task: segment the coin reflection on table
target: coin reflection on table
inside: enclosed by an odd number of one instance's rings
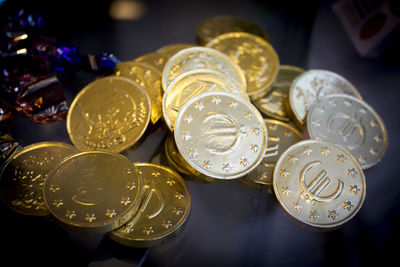
[[[117,242],[128,246],[139,247],[148,247],[158,245],[166,241],[175,235],[180,231],[190,212],[191,204],[191,196],[186,183],[180,175],[169,168],[163,166],[147,163],[135,163],[134,165],[138,168],[142,175],[143,179],[143,195],[140,208],[138,212],[130,221],[120,228],[110,233],[109,237]]]

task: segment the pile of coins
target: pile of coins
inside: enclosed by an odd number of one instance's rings
[[[2,168],[0,185],[2,201],[19,213],[31,215],[52,215],[61,226],[78,231],[101,233],[108,232],[111,239],[128,246],[145,247],[156,245],[177,234],[182,228],[190,212],[191,198],[185,179],[203,183],[223,181],[237,181],[255,190],[274,192],[282,207],[297,220],[315,227],[331,228],[341,225],[354,216],[362,205],[366,190],[364,170],[377,164],[384,154],[388,143],[387,133],[383,122],[373,109],[361,99],[361,95],[351,83],[339,75],[325,70],[304,70],[296,66],[280,65],[278,56],[264,31],[254,24],[235,18],[225,16],[209,19],[200,24],[197,33],[200,46],[185,44],[173,44],[133,60],[118,64],[113,75],[97,79],[82,89],[72,102],[67,119],[67,131],[74,146],[55,142],[33,144],[14,154]],[[120,153],[143,140],[148,132],[162,126],[169,132],[164,143],[162,156],[169,167],[147,163],[132,163]]]

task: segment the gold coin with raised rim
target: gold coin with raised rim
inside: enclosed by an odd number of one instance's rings
[[[271,91],[265,95],[257,99],[252,101],[262,114],[280,120],[285,121],[289,121],[290,119],[287,108],[288,108],[288,95],[291,84],[296,77],[305,71],[304,69],[298,67],[287,65],[280,65],[279,70],[277,77],[273,83]]]
[[[171,57],[168,61],[163,70],[162,77],[162,85],[165,89],[179,76],[189,71],[193,70],[206,69],[218,71],[229,76],[238,82],[245,91],[247,86],[244,74],[240,67],[227,55],[217,50],[204,47],[190,47],[192,48],[187,48],[180,51]]]
[[[382,120],[376,112],[365,102],[349,95],[339,94],[332,94],[315,103],[308,114],[307,119],[307,131],[311,138],[323,141],[328,141],[340,145],[349,151],[356,159],[362,168],[366,169],[371,167],[378,163],[384,156],[388,143],[388,137],[386,128]]]
[[[173,131],[174,128],[176,117],[182,105],[192,97],[201,93],[210,91],[215,92],[222,91],[231,93],[249,101],[248,97],[245,91],[237,81],[222,73],[212,70],[199,70],[189,71],[181,75],[170,84],[165,93],[163,99],[163,113],[164,119],[168,127]]]
[[[72,102],[67,118],[67,127],[68,133],[73,144],[82,150],[102,150],[114,152],[120,152],[126,149],[138,141],[145,131],[149,123],[151,110],[151,105],[149,97],[145,90],[138,84],[126,78],[114,76],[109,76],[94,81],[81,90]]]
[[[336,93],[353,95],[361,99],[361,96],[355,87],[350,82],[340,75],[330,71],[314,69],[316,70],[309,70],[300,75],[293,81],[289,91],[289,102],[291,114],[293,117],[294,121],[298,127],[303,128],[309,110],[316,100],[330,94]]]
[[[151,115],[150,119],[153,125],[161,118],[162,114],[162,101],[163,91],[161,87],[161,73],[157,69],[152,66],[148,64],[139,62],[131,61],[127,61],[116,65],[115,70],[115,75],[127,78],[135,82],[144,88],[148,94],[150,98],[151,104]]]
[[[175,127],[174,134],[175,140],[179,151],[185,160],[195,169],[206,176],[226,180],[242,177],[255,168],[262,160],[267,144],[267,130],[263,118],[256,108],[249,102],[241,98],[225,92],[207,92],[191,98],[183,105],[178,114]]]
[[[262,94],[266,94],[271,88],[271,86],[278,73],[279,67],[279,58],[273,47],[263,39],[254,35],[242,32],[238,32],[236,33],[227,33],[221,35],[209,42],[206,46],[220,51],[232,57],[236,63],[240,66],[244,73],[247,81],[247,92],[250,97],[260,97]]]
[[[124,245],[136,247],[148,247],[160,244],[176,234],[181,228],[189,215],[191,206],[191,196],[187,184],[179,174],[169,168],[155,164],[145,163],[136,163],[134,164],[139,170],[143,178],[143,184],[142,191],[144,192],[139,210],[135,216],[125,225],[109,234],[110,238]]]
[[[270,192],[272,184],[274,167],[281,154],[289,147],[294,144],[303,140],[302,135],[295,128],[288,124],[277,120],[265,119],[265,123],[268,130],[268,145],[262,161],[255,169],[245,176],[240,179],[239,182],[253,189],[263,191]]]
[[[357,213],[361,207],[365,198],[366,186],[364,174],[358,163],[348,151],[335,144],[314,140],[306,140],[298,143],[287,149],[281,156],[275,166],[274,173],[273,186],[276,197],[284,209],[292,216],[296,219],[310,226],[324,228],[330,228],[339,226],[351,219]]]
[[[142,185],[142,181],[140,173],[134,165],[125,157],[119,154],[102,151],[88,151],[76,154],[67,158],[58,165],[49,176],[44,185],[44,199],[52,215],[64,226],[72,230],[91,233],[104,233],[120,227],[131,219],[138,209]]]
[[[31,215],[44,216],[49,214],[48,208],[43,198],[43,187],[45,182],[48,178],[49,173],[65,158],[80,151],[77,148],[71,145],[59,142],[42,142],[30,145],[13,155],[8,161],[1,171],[0,190],[2,199],[5,204],[16,212],[26,215]]]

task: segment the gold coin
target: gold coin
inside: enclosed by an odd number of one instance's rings
[[[70,229],[83,232],[98,233],[104,233],[115,229],[121,226],[131,219],[138,209],[142,183],[139,171],[127,158],[119,154],[102,151],[87,151],[68,157],[57,166],[45,182],[44,187],[44,199],[52,215],[64,226]]]
[[[273,188],[278,200],[284,209],[292,216],[303,223],[316,227],[327,228],[339,226],[351,219],[358,211],[362,205],[365,197],[366,186],[364,174],[357,162],[349,152],[342,148],[334,144],[313,140],[306,140],[298,143],[287,149],[281,156],[275,166],[274,173]]]
[[[355,87],[343,77],[335,73],[324,70],[308,70],[296,78],[292,83],[289,93],[289,100],[290,110],[293,117],[294,121],[299,128],[303,128],[309,110],[316,100],[330,94],[336,93],[353,95],[361,99],[361,96]]]
[[[279,58],[273,47],[263,39],[254,35],[242,32],[238,32],[236,33],[227,33],[219,36],[208,43],[207,46],[223,52],[233,58],[235,62],[239,65],[244,72],[247,82],[247,92],[250,97],[257,97],[268,92],[278,73],[279,65]]]
[[[377,164],[384,156],[388,143],[388,135],[384,123],[377,113],[368,104],[361,100],[352,96],[343,94],[332,94],[315,103],[308,114],[307,119],[307,127],[308,133],[312,139],[327,141],[337,144],[345,148],[355,157],[362,168],[367,169]]]
[[[180,51],[170,58],[164,68],[162,75],[162,85],[165,89],[179,76],[189,71],[194,70],[206,69],[213,70],[226,74],[238,82],[246,91],[246,79],[242,70],[230,57],[219,51],[214,49],[203,47],[190,47],[192,48],[187,48]]]
[[[305,71],[304,69],[298,67],[287,65],[281,65],[276,79],[273,83],[271,91],[265,95],[258,99],[252,101],[254,105],[258,108],[260,112],[267,116],[280,120],[285,121],[291,120],[287,111],[288,94],[292,81],[299,75]]]
[[[138,213],[125,225],[109,234],[110,238],[124,245],[136,247],[148,247],[157,245],[165,241],[178,232],[189,215],[191,206],[191,196],[186,183],[179,174],[169,168],[163,166],[147,163],[134,163],[142,174],[143,180],[143,185],[142,189],[144,193]]]
[[[135,82],[139,85],[145,89],[149,96],[151,101],[151,114],[150,121],[154,124],[161,118],[162,114],[162,99],[163,91],[161,88],[161,73],[155,68],[145,63],[131,61],[127,61],[116,65],[115,71],[115,75],[127,78]]]
[[[239,83],[235,80],[226,75],[216,71],[210,70],[192,70],[194,71],[189,71],[181,75],[170,84],[165,93],[163,99],[163,113],[164,119],[168,127],[173,130],[178,112],[182,105],[190,98],[201,93],[210,91],[215,92],[222,91],[231,93],[249,101],[246,93]]]
[[[263,118],[256,108],[249,102],[232,94],[224,92],[206,92],[191,98],[182,106],[177,117],[174,133],[175,140],[179,151],[187,162],[196,170],[205,175],[210,177],[224,180],[228,180],[241,177],[245,175],[255,168],[261,161],[267,145],[267,130]]]
[[[265,123],[268,130],[268,146],[266,150],[261,163],[252,171],[244,177],[239,180],[239,182],[248,186],[253,189],[263,191],[269,191],[273,180],[273,171],[276,163],[280,156],[287,148],[303,139],[300,133],[293,127],[288,124],[275,120],[265,119]]]
[[[251,34],[256,35],[264,39],[269,42],[270,38],[266,32],[260,27],[256,24],[247,20],[232,16],[222,15],[208,18],[204,20],[198,25],[196,34],[199,45],[205,45],[213,39],[225,33],[236,32],[246,32]]]
[[[192,46],[193,45],[183,44],[177,44],[175,45],[170,45],[162,48],[154,52],[143,55],[135,59],[136,60],[133,61],[146,63],[156,68],[161,74],[163,70],[163,69],[169,58],[181,50]]]
[[[67,129],[71,140],[74,145],[83,150],[104,150],[114,152],[120,152],[132,145],[139,140],[145,131],[149,122],[151,110],[150,98],[143,88],[134,82],[126,78],[114,76],[109,76],[94,81],[81,90],[72,102],[67,118]]]
[[[79,152],[78,149],[70,145],[58,142],[43,142],[36,143],[26,147],[12,156],[2,170],[0,184],[1,196],[4,203],[16,212],[26,215],[33,215],[44,216],[49,214],[48,209],[43,199],[43,186],[51,170],[66,157]]]

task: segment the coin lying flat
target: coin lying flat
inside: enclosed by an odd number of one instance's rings
[[[17,212],[26,215],[33,215],[44,216],[49,214],[48,209],[43,199],[43,186],[49,174],[53,168],[65,158],[80,151],[78,149],[70,145],[58,142],[41,142],[26,147],[12,156],[2,170],[0,184],[1,196],[6,205]]]
[[[169,45],[161,48],[155,52],[149,53],[141,56],[135,59],[134,61],[148,64],[156,68],[161,74],[162,72],[164,67],[170,57],[181,50],[192,46],[193,45],[185,44],[172,44],[174,45]]]
[[[163,92],[161,86],[161,73],[155,68],[145,63],[131,61],[127,61],[116,65],[115,70],[115,75],[127,78],[135,82],[146,90],[150,98],[151,104],[151,114],[150,121],[154,124],[161,118],[162,114],[162,98]]]
[[[289,91],[289,101],[290,109],[293,115],[293,118],[297,125],[302,128],[304,125],[308,111],[318,98],[334,93],[347,94],[361,98],[361,96],[355,87],[343,77],[335,73],[324,70],[308,70],[296,78],[293,82]]]
[[[125,225],[109,234],[110,238],[124,245],[136,247],[148,247],[158,245],[170,237],[175,235],[182,227],[190,212],[191,204],[191,196],[186,183],[179,174],[172,170],[163,166],[147,163],[134,163],[142,174],[143,180],[143,187],[144,195],[142,199],[140,208],[136,215]]]
[[[44,199],[51,213],[61,224],[70,229],[84,232],[97,233],[104,233],[120,227],[133,217],[139,206],[139,201],[142,185],[140,174],[132,163],[122,155],[103,151],[87,151],[68,157],[57,166],[45,182],[44,187]]]
[[[265,151],[267,143],[267,131],[262,116],[252,104],[242,98],[223,92],[207,92],[191,98],[181,107],[176,120],[174,135],[178,149],[184,158],[194,169],[207,176],[220,179],[234,179],[245,175],[257,166],[261,161]]]
[[[199,45],[205,45],[213,39],[222,34],[232,32],[245,32],[256,35],[264,39],[269,42],[270,38],[267,33],[256,24],[252,22],[236,17],[231,16],[224,15],[220,16],[217,16],[205,19],[198,25],[196,34]]]
[[[172,130],[174,129],[176,117],[181,106],[192,97],[201,93],[211,91],[215,92],[222,91],[229,92],[242,98],[248,100],[248,96],[240,84],[228,76],[219,72],[211,70],[192,70],[194,71],[189,71],[181,75],[171,83],[165,92],[163,99],[163,113],[164,119],[168,127]]]
[[[225,74],[236,80],[246,91],[246,79],[242,70],[230,57],[219,51],[214,49],[203,47],[192,47],[181,50],[169,59],[163,70],[162,77],[162,85],[165,89],[180,75],[192,70],[206,69],[214,70]]]
[[[365,169],[372,167],[380,161],[384,155],[388,144],[388,138],[386,129],[382,120],[379,116],[370,106],[360,99],[348,95],[338,94],[334,94],[326,97],[317,102],[311,109],[307,117],[307,129],[309,134],[312,139],[327,141],[338,144],[348,150],[356,159],[362,168]]]
[[[219,36],[208,43],[207,46],[223,52],[233,58],[235,62],[239,65],[245,74],[247,82],[247,91],[249,96],[256,98],[268,92],[278,73],[279,65],[279,58],[273,47],[263,39],[254,35],[242,32],[238,32],[234,33],[227,33]]]
[[[293,145],[284,152],[276,164],[274,172],[273,188],[276,196],[283,208],[292,216],[303,223],[316,227],[327,228],[339,226],[351,219],[358,211],[362,205],[365,197],[366,187],[364,174],[357,162],[350,153],[339,146],[330,143],[313,140],[306,140]]]
[[[280,156],[287,148],[303,139],[300,133],[293,127],[283,122],[269,119],[265,119],[265,123],[268,130],[268,146],[263,157],[262,161],[255,169],[245,176],[240,179],[239,182],[253,189],[263,191],[269,191],[271,187],[273,179],[273,173],[275,165]]]
[[[74,145],[83,150],[104,150],[114,152],[120,152],[132,145],[139,140],[145,131],[149,122],[151,110],[151,106],[149,96],[141,86],[126,78],[114,76],[109,76],[94,81],[81,90],[72,102],[67,118],[67,129],[71,140]]]
[[[289,90],[294,79],[306,70],[298,67],[287,65],[280,65],[278,74],[274,82],[273,82],[271,91],[265,95],[258,99],[252,101],[261,113],[267,116],[280,120],[285,121],[289,121],[290,117],[287,111],[287,107],[288,97]]]

